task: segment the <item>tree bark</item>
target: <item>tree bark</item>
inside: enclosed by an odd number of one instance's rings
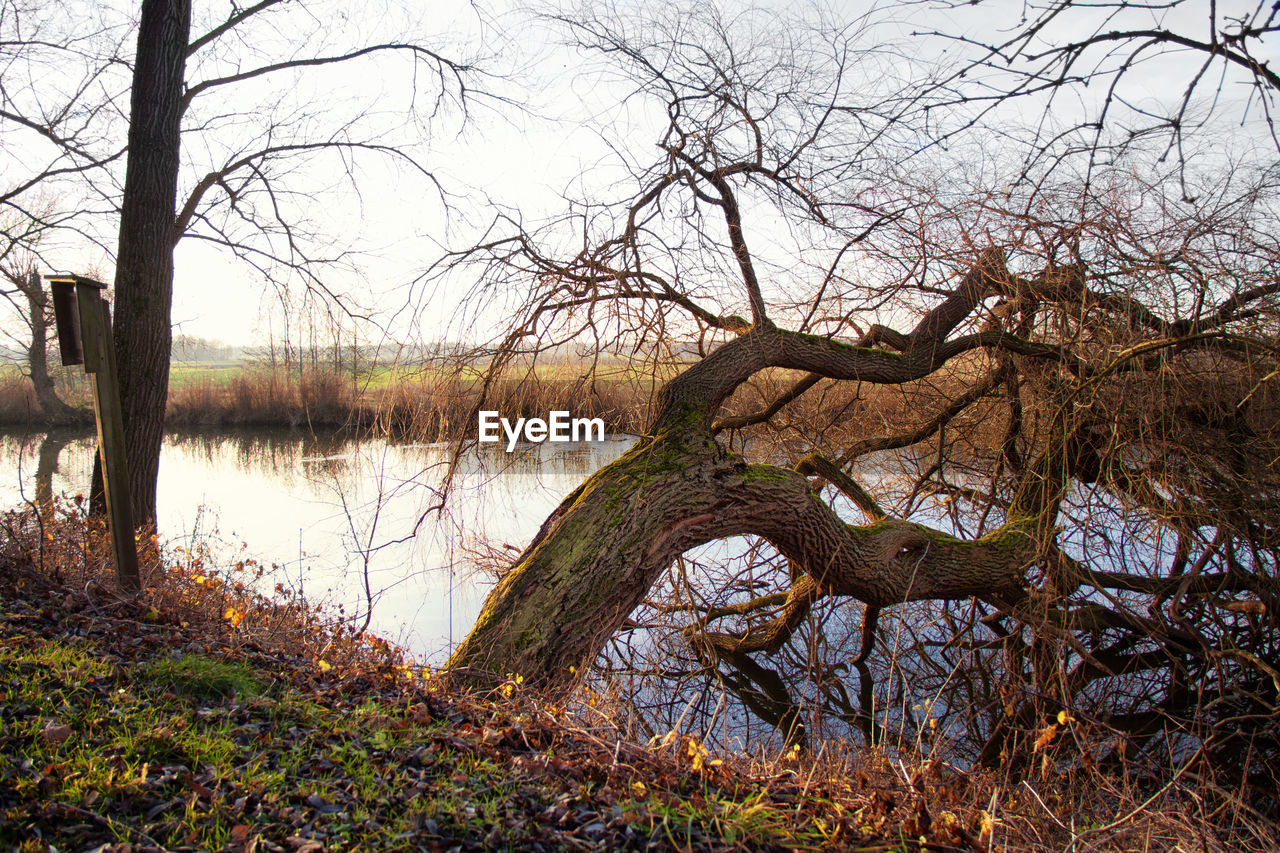
[[[1024,521],[1016,521],[977,541],[964,541],[908,521],[886,518],[861,526],[847,524],[812,491],[806,477],[791,469],[748,464],[713,440],[712,417],[732,390],[760,369],[776,365],[842,377],[897,383],[924,375],[969,344],[926,339],[923,348],[900,354],[853,346],[769,327],[731,340],[666,385],[653,423],[635,446],[568,496],[542,527],[533,542],[490,594],[474,628],[450,659],[448,669],[471,683],[486,684],[514,674],[551,693],[568,689],[679,553],[706,542],[744,534],[761,535],[828,594],[852,595],[875,608],[916,599],[954,599],[1019,589],[1035,548]]]
[[[527,683],[556,692],[570,686],[679,553],[706,542],[749,533],[763,537],[830,594],[850,595],[877,607],[910,600],[966,597],[1020,587],[1023,567],[1034,551],[1029,537],[1012,527],[975,541],[964,541],[904,520],[888,519],[864,526],[847,525],[810,490],[807,479],[793,470],[750,464],[720,448],[703,429],[672,429],[644,439],[566,498],[536,540],[492,591],[474,628],[451,658],[447,667],[476,684],[521,674]]]
[[[155,521],[156,513],[156,487],[168,384],[173,276],[173,251],[176,241],[175,217],[184,71],[190,30],[191,0],[143,0],[131,98],[129,141],[115,282],[114,335],[134,519],[139,525]]]
[[[25,277],[25,283],[19,285],[27,300],[31,334],[27,359],[30,378],[37,402],[46,421],[53,424],[68,423],[83,419],[77,411],[58,397],[53,379],[49,372],[47,351],[48,329],[48,296],[44,290],[38,272],[33,268]]]

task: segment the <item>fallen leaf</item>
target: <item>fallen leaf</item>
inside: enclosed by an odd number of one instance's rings
[[[66,741],[71,737],[72,731],[71,726],[50,723],[42,730],[41,734],[46,743],[53,744],[60,744]]]
[[[991,838],[995,827],[995,823],[992,815],[984,809],[980,814],[979,835],[979,840],[987,840]]]
[[[1052,724],[1042,730],[1033,745],[1033,752],[1038,751],[1048,746],[1056,737],[1058,730],[1058,724]]]

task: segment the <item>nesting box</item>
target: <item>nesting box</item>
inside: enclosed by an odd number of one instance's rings
[[[86,373],[91,374],[99,456],[116,566],[117,583],[123,591],[135,591],[141,588],[124,442],[124,428],[112,339],[110,309],[105,297],[106,284],[83,276],[58,274],[45,276],[51,287],[61,359],[64,366],[83,364]]]

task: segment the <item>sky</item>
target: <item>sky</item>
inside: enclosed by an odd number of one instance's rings
[[[452,321],[469,282],[456,280],[430,297],[412,283],[446,248],[468,244],[504,209],[531,224],[564,209],[563,195],[606,194],[620,172],[619,150],[638,158],[649,156],[665,118],[654,103],[627,97],[631,88],[598,60],[563,44],[567,35],[519,2],[323,2],[286,5],[195,55],[188,66],[188,86],[271,61],[417,35],[443,55],[473,62],[486,73],[473,76],[464,116],[452,94],[433,112],[436,83],[398,54],[320,69],[278,73],[201,94],[187,114],[182,187],[189,192],[200,176],[257,145],[302,139],[337,138],[403,146],[432,174],[423,176],[405,161],[365,155],[276,162],[278,186],[297,192],[272,199],[246,192],[236,208],[217,190],[208,223],[194,228],[201,236],[248,235],[240,216],[247,208],[269,219],[272,205],[281,204],[289,220],[315,236],[302,242],[313,255],[341,257],[320,279],[353,313],[376,318],[363,324],[362,337],[377,337],[379,325],[398,339],[494,335],[505,316],[500,312],[467,316],[468,327]],[[298,280],[272,271],[276,283],[211,240],[187,236],[175,251],[174,331],[249,346],[281,332],[281,303],[297,307],[307,300]],[[116,107],[83,119],[99,151],[116,150],[123,130],[126,77],[118,66],[93,76],[68,61],[67,70],[28,67],[0,52],[6,97],[15,108],[50,111],[80,87],[115,98]],[[133,52],[135,4],[56,4],[34,0],[0,0],[11,27],[21,9],[27,31],[38,21],[48,32],[75,36],[60,57]],[[110,211],[123,168],[114,168],[90,191],[62,181],[52,188],[54,206],[71,200],[100,212],[45,240],[42,260],[52,269],[111,276],[114,218]],[[952,15],[933,3],[879,4],[879,37],[898,40],[904,50],[943,67],[959,47],[909,35],[916,30],[987,33],[1016,22],[1025,5],[1011,0]],[[1123,94],[1136,105],[1178,97],[1185,78],[1185,58],[1155,58],[1132,76]],[[0,123],[1,193],[35,163],[53,160],[23,129]],[[803,7],[804,14],[851,21],[876,4],[849,1]],[[227,16],[229,4],[197,2],[193,32],[202,32]],[[1167,13],[1166,23],[1195,28],[1201,8],[1193,2]],[[1096,89],[1058,101],[1060,115],[1089,108],[1101,94]],[[1028,121],[1040,105],[1033,101],[1002,115],[1009,121]],[[628,1],[615,4],[624,15],[668,6]],[[1053,38],[1067,38],[1080,24],[1066,17]],[[1255,8],[1253,3],[1218,3],[1220,14]],[[779,2],[771,14],[798,7]]]

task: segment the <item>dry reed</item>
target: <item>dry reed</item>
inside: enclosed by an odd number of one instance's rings
[[[611,432],[636,432],[641,428],[648,397],[636,387],[618,381],[600,381],[593,384],[534,377],[495,380],[485,390],[480,380],[430,377],[407,379],[375,389],[354,388],[350,377],[323,371],[298,377],[262,369],[246,369],[222,385],[207,377],[171,389],[166,422],[181,426],[313,426],[369,429],[428,441],[474,437],[478,408],[497,410],[503,418],[546,417],[549,411],[568,410],[576,417],[601,418]]]

